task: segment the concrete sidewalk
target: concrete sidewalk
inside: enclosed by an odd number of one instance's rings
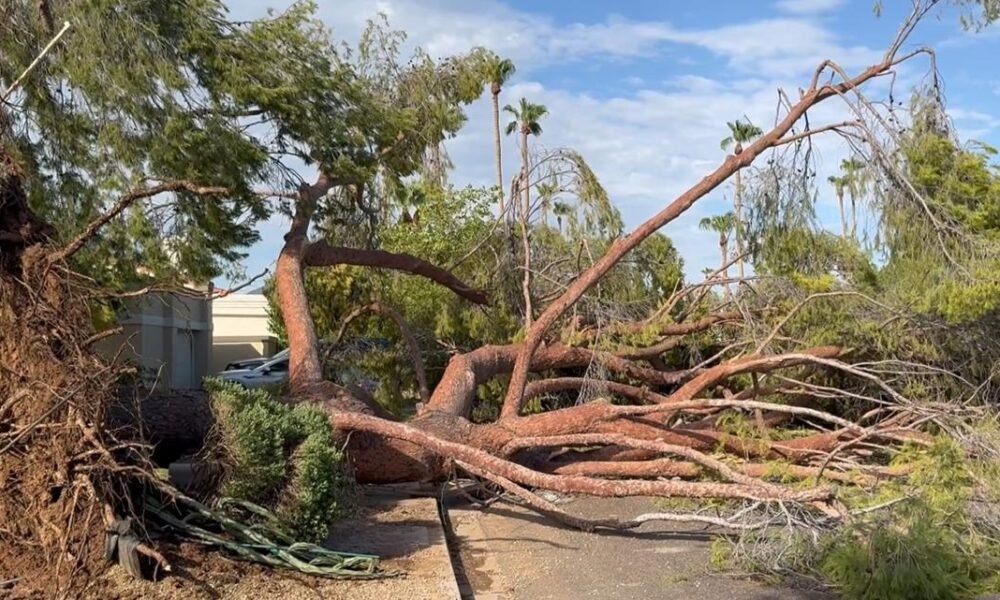
[[[564,528],[515,505],[499,502],[484,510],[454,502],[448,508],[453,545],[457,545],[456,567],[464,598],[479,600],[637,599],[716,600],[823,600],[834,597],[823,593],[783,588],[771,588],[758,583],[714,573],[709,567],[711,537],[703,529],[670,523],[650,523],[635,531],[590,533]],[[655,510],[651,500],[646,498],[578,498],[563,506],[570,512],[580,516],[621,518]]]

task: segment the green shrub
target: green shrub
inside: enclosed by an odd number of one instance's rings
[[[236,384],[212,379],[206,382],[216,420],[216,435],[209,454],[223,464],[225,472],[219,492],[223,496],[252,502],[272,510],[283,528],[298,539],[320,543],[326,539],[331,523],[351,510],[352,480],[345,468],[344,457],[336,447],[332,429],[325,414],[316,408],[305,406],[292,407],[275,401],[267,391],[246,389]]]
[[[955,441],[942,434],[929,445],[905,445],[891,463],[911,468],[906,479],[891,479],[871,489],[843,487],[837,497],[850,509],[862,511],[884,505],[888,507],[859,515],[847,526],[814,535],[804,530],[797,533],[782,529],[746,533],[731,546],[728,564],[733,568],[765,576],[816,578],[834,587],[845,600],[940,600],[963,599],[999,590],[1000,546],[995,537],[997,518],[983,506],[973,508],[972,500],[978,496],[989,502],[1000,489],[1000,479],[990,476],[999,470],[992,458],[970,458]],[[713,548],[713,556],[721,556],[722,549]]]
[[[929,510],[920,509],[914,512],[904,530],[899,523],[884,521],[859,529],[846,531],[839,535],[826,554],[821,569],[830,582],[838,587],[841,597],[847,600],[948,600],[974,597],[976,588],[973,578],[975,558],[964,553],[955,533],[935,521]]]

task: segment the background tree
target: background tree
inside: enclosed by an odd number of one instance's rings
[[[842,160],[840,181],[848,193],[851,207],[851,220],[850,237],[857,239],[857,202],[859,197],[863,194],[867,181],[867,172],[865,164],[857,158],[852,157]]]
[[[509,59],[501,59],[497,57],[487,62],[487,78],[489,83],[493,110],[494,144],[495,163],[497,180],[499,212],[502,216],[505,212],[504,200],[505,194],[505,183],[503,178],[500,117],[500,110],[499,97],[503,87],[516,71],[514,63]]]
[[[731,211],[720,215],[705,217],[699,221],[699,228],[704,231],[716,232],[719,236],[719,244],[721,259],[720,268],[723,278],[728,280],[728,266],[730,262],[729,249],[729,239],[733,232],[737,227],[735,214]],[[727,298],[730,294],[730,287],[728,281],[724,286]]]
[[[522,97],[517,108],[507,105],[503,109],[514,118],[506,127],[507,136],[517,131],[520,135],[522,166],[519,182],[520,205],[517,216],[521,232],[523,251],[523,271],[522,287],[525,309],[525,328],[530,327],[533,319],[533,307],[531,295],[531,249],[529,220],[531,211],[530,198],[530,187],[531,167],[529,159],[528,137],[541,135],[542,129],[539,122],[548,112],[544,105],[531,103]]]
[[[517,132],[520,136],[519,142],[521,151],[522,167],[521,184],[520,189],[522,197],[520,210],[523,215],[530,211],[529,204],[529,188],[528,181],[530,169],[528,140],[529,136],[539,136],[542,132],[540,120],[549,113],[545,105],[530,103],[523,97],[516,108],[510,105],[506,105],[503,110],[511,115],[512,119],[508,124],[505,131],[508,136]]]
[[[847,185],[847,179],[843,176],[832,175],[828,177],[828,181],[833,187],[837,198],[841,225],[841,236],[846,239],[849,233],[847,216],[845,211],[844,196],[844,192]]]
[[[742,279],[745,275],[744,268],[744,249],[743,240],[745,233],[744,229],[743,196],[741,173],[738,169],[734,175],[735,188],[734,193],[734,204],[735,234],[738,276]],[[733,147],[734,154],[738,155],[742,153],[744,145],[751,142],[764,133],[761,129],[750,122],[737,119],[735,122],[727,122],[730,134],[721,141],[720,145],[723,150]]]

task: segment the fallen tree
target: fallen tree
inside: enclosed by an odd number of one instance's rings
[[[323,380],[317,337],[310,313],[303,277],[307,269],[338,264],[338,251],[331,251],[326,240],[309,240],[308,232],[321,200],[341,183],[335,173],[321,173],[315,184],[304,186],[295,196],[295,214],[278,261],[274,279],[290,349],[290,385],[293,401],[321,403],[336,428],[350,433],[348,451],[359,481],[376,482],[442,478],[457,460],[489,473],[495,472],[516,484],[541,487],[562,486],[577,492],[628,494],[647,494],[658,488],[645,481],[618,481],[611,487],[597,479],[561,481],[488,456],[523,437],[542,441],[547,437],[602,433],[625,436],[624,441],[657,440],[700,454],[718,447],[722,434],[710,424],[671,426],[671,404],[689,401],[735,375],[763,373],[804,364],[850,371],[849,365],[834,360],[842,354],[839,348],[821,348],[790,355],[764,355],[760,350],[745,356],[725,357],[699,371],[663,372],[640,364],[634,349],[623,353],[628,357],[563,346],[548,333],[564,313],[635,247],[763,153],[786,145],[807,143],[810,136],[862,127],[860,120],[800,128],[805,113],[827,100],[853,94],[870,81],[885,76],[926,49],[900,55],[900,46],[933,3],[917,5],[880,63],[849,77],[832,61],[822,63],[796,102],[788,100],[775,126],[736,155],[730,155],[718,168],[624,238],[615,241],[604,256],[582,272],[531,324],[522,343],[504,347],[485,347],[453,358],[422,412],[404,426],[373,417],[376,408]],[[662,409],[638,417],[592,404],[529,416],[521,415],[529,373],[595,361],[647,384],[679,387],[657,399]],[[770,446],[751,448],[737,440],[721,444],[731,452],[805,460],[816,453],[828,452],[852,438],[877,436],[907,439],[906,426],[876,424],[865,427],[842,423],[838,429]],[[477,388],[494,377],[510,374],[510,381],[499,421],[475,425],[467,420]],[[746,489],[694,483],[684,486],[664,487],[661,494],[700,497],[745,497]],[[404,263],[373,251],[370,267],[402,270],[431,278],[436,268],[411,258]],[[484,301],[485,295],[470,294],[467,286],[440,273],[432,279],[472,301]],[[759,498],[790,498],[789,493],[757,479]],[[733,316],[721,313],[699,322],[706,328]],[[728,477],[750,486],[746,477],[727,469]],[[809,500],[829,500],[832,494],[817,490]],[[675,331],[664,327],[664,338]],[[839,417],[824,415],[835,423]]]
[[[884,370],[852,363],[852,350],[833,344],[772,350],[785,318],[755,344],[733,343],[696,365],[669,365],[662,357],[695,336],[753,323],[755,312],[742,305],[718,306],[703,295],[716,281],[679,290],[648,318],[560,339],[556,325],[573,326],[566,313],[646,239],[768,151],[808,147],[812,136],[838,134],[854,143],[873,143],[872,125],[859,118],[817,126],[807,121],[808,112],[829,100],[862,98],[861,89],[929,51],[900,52],[903,44],[936,1],[917,2],[881,61],[852,76],[831,61],[821,63],[796,100],[781,93],[781,113],[774,126],[626,236],[617,238],[552,299],[515,344],[485,346],[454,354],[434,389],[420,381],[426,400],[412,420],[399,423],[369,399],[324,379],[319,340],[306,292],[306,272],[345,265],[399,271],[432,281],[471,303],[487,305],[491,296],[444,268],[409,254],[333,245],[328,235],[313,235],[333,213],[328,203],[347,199],[367,214],[379,212],[363,204],[385,188],[374,184],[377,172],[404,176],[416,171],[429,139],[439,145],[445,130],[413,131],[393,121],[371,130],[359,158],[341,150],[342,139],[327,141],[320,125],[366,131],[362,116],[393,103],[385,99],[343,107],[342,80],[305,80],[305,115],[267,97],[246,97],[224,60],[204,63],[216,70],[199,83],[229,99],[230,105],[201,107],[226,132],[240,129],[239,117],[269,115],[319,169],[318,179],[289,190],[252,190],[267,169],[260,161],[238,171],[196,172],[197,181],[175,176],[188,170],[170,162],[182,151],[150,154],[170,167],[154,183],[134,181],[75,234],[60,232],[31,209],[15,157],[31,156],[7,125],[0,129],[0,252],[3,280],[4,352],[17,360],[4,365],[0,468],[13,499],[3,502],[8,523],[16,513],[38,515],[28,526],[2,533],[40,567],[55,563],[54,585],[63,588],[97,567],[93,533],[130,507],[132,485],[147,478],[147,448],[119,440],[102,427],[119,371],[94,357],[89,348],[95,335],[86,304],[74,302],[74,294],[94,283],[71,270],[100,238],[127,239],[128,229],[112,230],[120,216],[133,214],[143,201],[167,193],[192,222],[215,224],[245,213],[263,213],[262,200],[280,198],[292,214],[273,278],[290,350],[289,403],[309,403],[325,411],[333,428],[344,435],[347,454],[358,482],[443,481],[459,470],[493,483],[536,509],[580,528],[631,528],[652,520],[701,522],[741,530],[784,525],[841,523],[850,518],[830,481],[861,485],[906,474],[879,462],[878,448],[928,445],[925,427],[948,409],[917,404],[888,382]],[[588,521],[569,515],[534,492],[540,489],[572,494],[735,500],[748,505],[730,517],[709,519],[698,511],[654,513],[623,521]],[[525,402],[534,395],[581,388],[588,380],[550,374],[597,363],[620,379],[607,382],[606,391],[625,403],[593,402],[526,415]],[[219,227],[226,239],[191,247],[180,245],[169,258],[194,270],[208,254],[251,240],[246,229]],[[482,424],[469,419],[481,385],[509,376],[499,419]],[[302,74],[297,53],[285,62],[261,66],[262,88],[278,88],[287,70]],[[461,80],[444,77],[459,67],[429,73],[455,87],[433,91],[452,108],[470,100]],[[361,86],[325,45],[310,68],[334,72]],[[734,434],[723,425],[726,416],[754,412],[756,434]],[[328,103],[339,108],[316,125],[311,109]],[[795,437],[769,436],[772,427],[795,422]],[[373,308],[406,332],[405,322],[397,313]],[[185,150],[195,156],[207,137],[193,136]],[[388,92],[394,102],[414,91],[402,84]],[[854,410],[838,412],[828,399],[855,403]],[[705,312],[674,310],[682,297]],[[221,36],[232,35],[239,56],[240,29],[234,25]],[[49,183],[40,171],[32,183],[47,193]],[[14,121],[6,105],[0,108],[0,125]],[[640,344],[628,336],[640,331],[654,335]],[[238,136],[256,158],[261,146]],[[746,516],[759,508],[769,516],[755,521]],[[774,461],[781,461],[781,477],[773,477]],[[164,258],[158,249],[140,257]],[[158,118],[144,124],[157,132]],[[149,212],[171,209],[167,202]]]

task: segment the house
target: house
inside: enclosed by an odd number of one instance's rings
[[[224,369],[227,364],[237,360],[260,357],[269,357],[278,350],[278,338],[270,328],[267,297],[260,293],[222,295],[212,301],[212,359],[210,365],[210,373],[216,373]]]

